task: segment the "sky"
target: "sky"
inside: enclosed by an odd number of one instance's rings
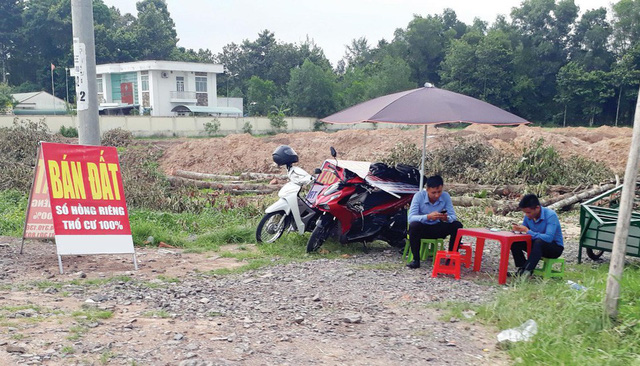
[[[381,39],[392,40],[394,31],[398,28],[405,28],[415,15],[441,14],[445,8],[452,8],[460,20],[469,25],[477,17],[491,24],[499,14],[508,16],[512,8],[520,5],[522,0],[454,0],[440,1],[418,0],[263,0],[166,0],[169,12],[175,23],[179,40],[178,46],[197,50],[209,48],[215,55],[222,51],[222,47],[233,42],[239,45],[244,39],[255,40],[261,31],[267,29],[274,33],[278,41],[290,43],[300,43],[309,38],[324,50],[325,54],[334,66],[345,55],[345,47],[354,39],[365,37],[373,47]],[[105,4],[119,8],[122,14],[129,13],[137,16],[134,0],[103,0]],[[610,10],[612,2],[607,0],[574,0],[582,11],[605,6]]]

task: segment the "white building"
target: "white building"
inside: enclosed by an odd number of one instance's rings
[[[218,106],[217,89],[217,75],[224,72],[223,66],[219,64],[208,64],[200,63],[151,60],[116,64],[104,64],[96,66],[98,98],[101,112],[120,112],[135,108],[141,112],[156,116],[167,116],[186,115],[190,113],[230,116],[242,116],[242,102],[241,98],[231,98],[231,103],[226,100],[224,105]],[[238,107],[238,101],[233,99],[241,99]]]
[[[55,97],[51,94],[44,91],[38,91],[40,92],[20,93],[12,94],[12,96],[18,103],[13,109],[13,114],[20,115],[61,115],[68,114],[66,102],[59,98]]]

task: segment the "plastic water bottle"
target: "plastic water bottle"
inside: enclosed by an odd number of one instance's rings
[[[585,291],[587,288],[581,285],[570,280],[569,281],[568,279],[567,284],[569,284],[572,289],[580,291]]]

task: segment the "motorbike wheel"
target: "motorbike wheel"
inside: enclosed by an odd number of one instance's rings
[[[315,252],[319,249],[329,236],[333,228],[334,224],[333,222],[325,224],[325,226],[316,226],[311,234],[307,244],[307,253]]]
[[[261,220],[257,227],[256,234],[256,242],[271,243],[277,240],[290,225],[290,217],[283,211],[277,211],[266,214]]]
[[[592,249],[588,248],[587,247],[586,252],[589,258],[595,261],[601,260],[600,259],[604,252],[603,250],[599,250],[595,251]]]

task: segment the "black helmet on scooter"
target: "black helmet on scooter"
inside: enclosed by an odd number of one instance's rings
[[[298,162],[298,156],[295,152],[290,146],[286,145],[281,145],[276,148],[272,154],[273,160],[278,166],[287,165],[287,166],[292,164]]]

